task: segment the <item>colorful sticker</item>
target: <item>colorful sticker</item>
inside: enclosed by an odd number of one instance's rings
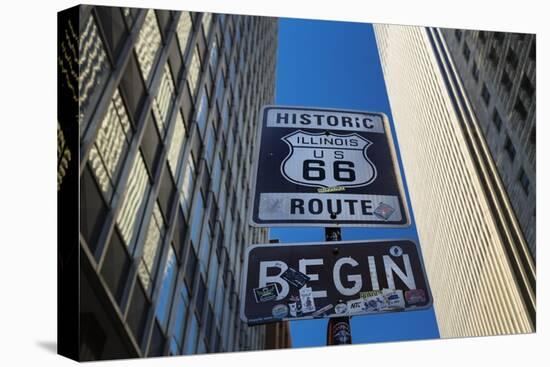
[[[403,290],[397,290],[383,289],[383,295],[386,303],[382,309],[383,310],[397,310],[405,308],[405,301],[403,295]]]
[[[281,278],[285,280],[290,284],[299,289],[303,287],[310,279],[310,277],[294,269],[289,267],[286,271],[281,274]]]
[[[313,312],[316,310],[314,300],[312,293],[312,288],[308,287],[304,287],[300,289],[300,296],[302,308],[302,313],[306,313]]]
[[[380,203],[374,211],[374,214],[379,217],[385,220],[389,219],[389,218],[395,211],[395,209],[389,205],[382,202],[380,202]]]
[[[406,291],[405,292],[405,299],[408,304],[426,303],[426,294],[424,290],[422,289],[414,289]]]
[[[273,307],[272,312],[273,317],[283,319],[281,318],[285,318],[288,314],[289,309],[288,308],[286,305],[282,304],[278,304]]]
[[[269,284],[264,287],[255,288],[253,289],[256,302],[260,303],[277,300],[276,299],[279,294],[277,287],[274,283],[270,283],[272,284]]]

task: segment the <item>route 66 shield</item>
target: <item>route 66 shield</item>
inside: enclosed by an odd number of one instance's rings
[[[377,169],[367,156],[367,150],[373,143],[367,139],[355,133],[339,135],[331,132],[323,133],[314,133],[298,130],[281,138],[289,146],[290,152],[281,165],[281,172],[287,180],[296,184],[313,187],[359,187],[369,185],[377,178]]]

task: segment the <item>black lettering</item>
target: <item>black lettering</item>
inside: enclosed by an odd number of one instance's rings
[[[348,116],[343,116],[342,119],[342,127],[353,127],[352,124],[352,118]]]
[[[316,117],[317,121],[317,125],[321,125],[322,123],[322,119],[323,115],[314,114],[313,116]]]
[[[334,158],[337,159],[343,159],[344,157],[344,152],[342,151],[334,151]]]
[[[374,128],[374,125],[372,123],[373,120],[372,119],[367,117],[363,119],[363,125],[364,127],[369,129]]]
[[[297,211],[296,213],[297,209],[299,212],[298,214],[304,214],[304,200],[296,198],[292,198],[291,201],[291,214],[297,214]]]
[[[340,138],[336,138],[334,142],[334,146],[335,145],[339,146],[344,145],[344,140]]]
[[[322,201],[319,199],[312,199],[308,202],[308,206],[310,213],[315,214],[320,214],[322,210]],[[314,203],[316,204],[316,208],[314,208]]]
[[[301,121],[299,121],[303,124],[307,125],[311,123],[310,116],[309,114],[302,114],[300,115]]]
[[[355,215],[355,203],[357,203],[357,200],[349,199],[345,199],[344,202],[348,203],[349,207],[349,211],[350,215]]]
[[[365,215],[372,215],[372,201],[370,200],[360,200],[361,204],[362,214]]]
[[[277,116],[276,122],[277,124],[281,123],[281,120],[284,120],[284,123],[287,124],[288,122],[288,114],[286,113],[283,114],[279,112],[278,111]]]
[[[335,210],[332,208],[333,204],[333,200],[329,200],[331,199],[327,200],[327,209],[329,213],[337,215],[341,213],[342,212],[341,201],[339,200],[335,200],[336,202],[336,210]]]
[[[292,114],[292,124],[294,124],[295,126],[296,122],[296,114],[294,114],[296,113]]]
[[[327,116],[327,122],[330,126],[334,126],[338,125],[338,120],[337,116],[332,115],[328,115],[330,116]]]
[[[352,147],[357,147],[359,143],[358,142],[356,139],[350,139],[349,142],[351,144],[348,144]]]
[[[322,150],[314,150],[313,153],[314,158],[323,158],[324,155],[324,151]],[[319,156],[316,154],[319,153]]]

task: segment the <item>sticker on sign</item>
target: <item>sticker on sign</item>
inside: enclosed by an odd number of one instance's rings
[[[391,131],[387,117],[383,113],[303,107],[277,106],[265,106],[261,112],[258,133],[253,180],[251,222],[252,226],[320,226],[333,225],[391,227],[408,226],[409,217]]]

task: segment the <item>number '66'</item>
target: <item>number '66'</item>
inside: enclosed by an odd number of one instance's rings
[[[303,165],[303,177],[305,180],[316,181],[320,181],[325,180],[326,176],[325,167],[325,162],[321,160],[304,160]],[[332,165],[332,169],[334,180],[345,182],[350,182],[356,179],[354,168],[355,166],[353,162],[349,161],[334,161]]]

